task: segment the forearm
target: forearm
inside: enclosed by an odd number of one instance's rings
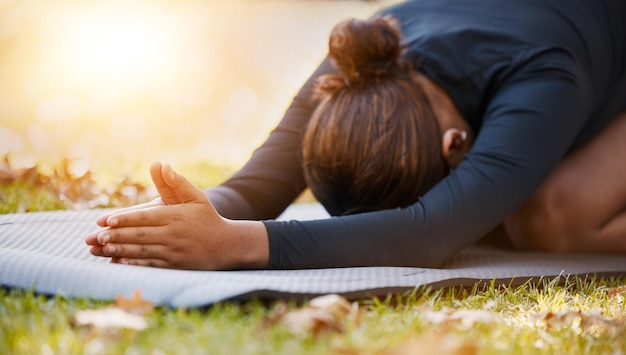
[[[269,234],[270,258],[268,269],[288,269],[377,266],[438,267],[462,248],[478,240],[483,233],[479,232],[475,235],[454,235],[455,229],[451,223],[444,224],[438,231],[429,230],[421,217],[422,213],[412,208],[390,210],[318,220],[304,221],[264,221]]]

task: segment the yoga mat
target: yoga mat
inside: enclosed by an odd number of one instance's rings
[[[41,212],[0,215],[0,284],[5,287],[32,290],[43,294],[111,300],[118,295],[131,296],[135,290],[140,290],[144,298],[156,304],[174,307],[189,307],[206,306],[226,300],[248,301],[254,298],[273,299],[302,299],[323,294],[336,293],[352,299],[412,291],[418,286],[429,286],[435,288],[450,286],[472,286],[477,283],[518,284],[531,280],[569,275],[626,276],[626,255],[603,254],[562,254],[515,251],[491,246],[473,246],[464,250],[441,268],[436,269],[404,267],[367,267],[281,271],[271,270],[239,271],[188,271],[110,264],[107,259],[91,256],[83,239],[89,232],[98,229],[94,221],[104,210]],[[298,204],[290,206],[280,219],[303,219],[326,218],[328,214],[317,204]]]

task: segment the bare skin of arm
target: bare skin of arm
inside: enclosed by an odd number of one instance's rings
[[[227,219],[219,215],[203,191],[193,185],[185,178],[177,173],[168,165],[154,163],[151,167],[151,176],[161,197],[148,203],[116,211],[98,218],[97,224],[106,229],[90,234],[86,239],[86,243],[91,246],[90,250],[93,255],[113,258],[112,262],[117,263],[168,268],[210,270],[265,268],[269,259],[269,247],[266,228],[260,221],[236,221]]]

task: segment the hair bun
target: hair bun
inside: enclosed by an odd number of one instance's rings
[[[365,77],[386,75],[399,66],[399,62],[402,49],[400,44],[401,34],[396,19],[390,16],[376,17],[365,20],[352,19],[341,22],[332,30],[329,41],[329,54],[343,77],[351,81],[358,77]]]

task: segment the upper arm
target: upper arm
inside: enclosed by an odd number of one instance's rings
[[[585,74],[576,75],[558,70],[539,73],[532,72],[502,86],[490,100],[486,110],[483,124],[472,149],[463,162],[440,184],[424,196],[422,201],[432,216],[447,215],[458,229],[473,231],[470,240],[478,238],[491,229],[512,213],[528,198],[550,173],[566,153],[590,114],[592,98],[591,86]]]

